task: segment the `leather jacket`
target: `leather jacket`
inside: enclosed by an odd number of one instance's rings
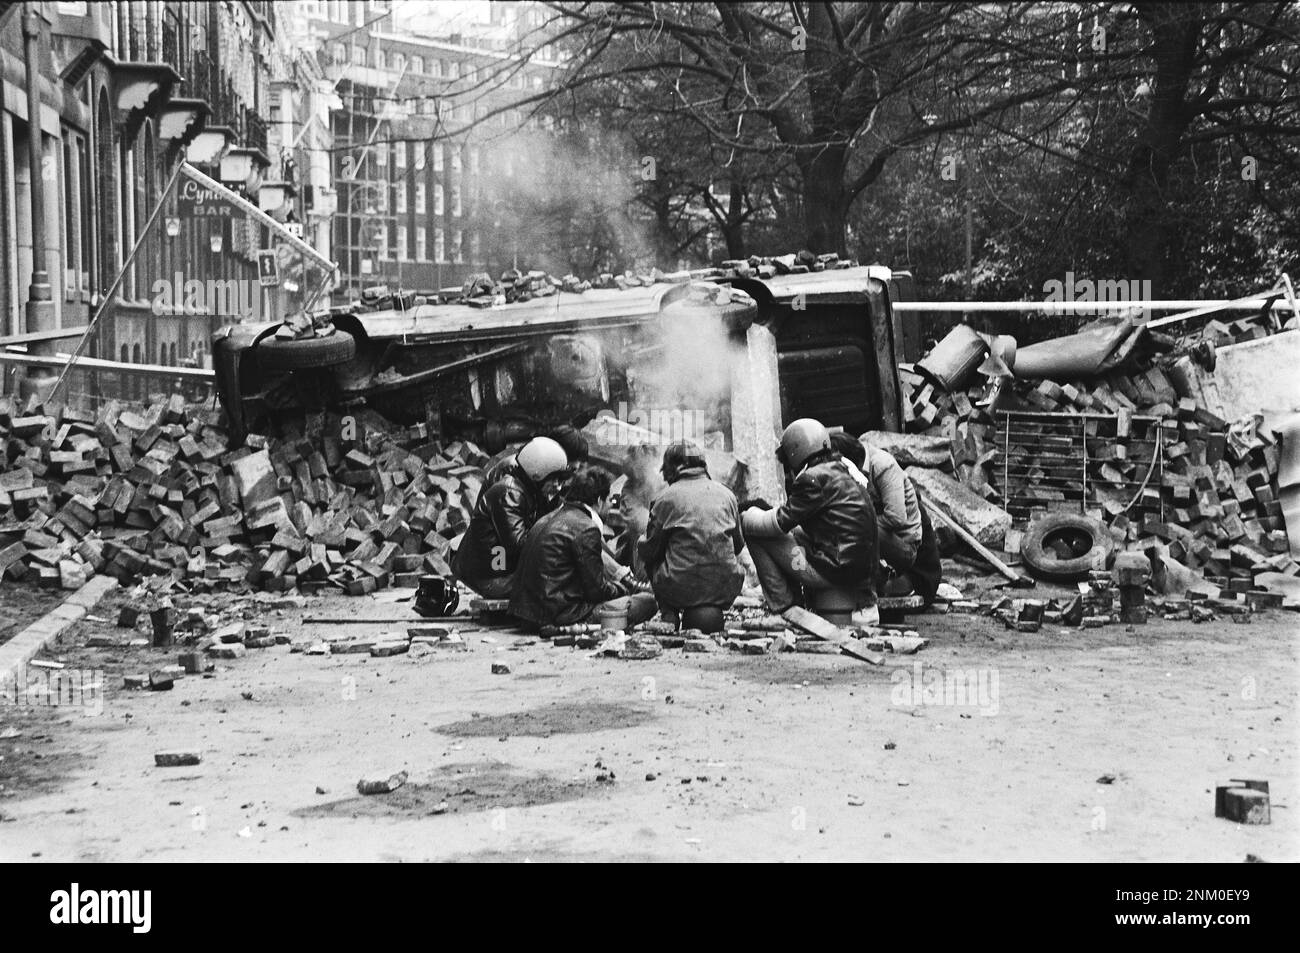
[[[875,511],[869,492],[853,479],[842,460],[832,457],[823,457],[810,463],[793,480],[787,501],[776,510],[776,523],[782,532],[788,533],[798,525],[807,535],[808,563],[833,585],[852,587],[869,578],[876,568],[878,547]]]
[[[487,579],[512,575],[515,570],[525,536],[539,516],[539,491],[517,468],[509,468],[499,474],[496,481],[482,489],[476,502],[469,525],[452,560],[452,567],[458,578],[469,580]]]
[[[587,620],[599,604],[623,595],[623,591],[605,575],[601,534],[589,511],[582,504],[567,503],[539,519],[525,541],[520,557],[509,609],[517,618],[540,625],[570,625]]]

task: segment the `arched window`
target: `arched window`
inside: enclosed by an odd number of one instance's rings
[[[422,56],[413,56],[410,61],[410,72],[417,74],[423,74],[425,69],[425,62]]]
[[[144,389],[144,385],[142,380],[138,375],[132,374],[130,380],[129,391],[132,397],[137,399],[141,397]],[[141,347],[138,343],[132,346],[132,363],[138,364],[142,363],[142,352]]]

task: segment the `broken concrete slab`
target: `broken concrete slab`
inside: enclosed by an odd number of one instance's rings
[[[1011,526],[1011,515],[978,495],[961,483],[941,472],[920,467],[907,467],[905,473],[917,486],[925,497],[927,504],[940,507],[964,526],[981,544],[994,550],[1001,549],[1007,532]]]

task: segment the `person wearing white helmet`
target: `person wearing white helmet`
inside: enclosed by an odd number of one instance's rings
[[[495,476],[495,481],[483,487],[475,504],[470,523],[452,560],[452,568],[461,581],[485,598],[507,598],[511,593],[515,571],[525,535],[546,508],[547,500],[555,495],[559,486],[569,473],[569,461],[562,447],[549,437],[536,437],[519,450],[510,466],[501,468]]]
[[[741,515],[741,526],[769,607],[778,614],[799,603],[802,590],[836,588],[858,591],[863,605],[874,604],[873,578],[878,556],[875,512],[867,490],[856,481],[833,449],[829,432],[819,421],[804,417],[791,423],[783,433],[777,455],[791,479],[787,502],[775,509],[747,508]]]

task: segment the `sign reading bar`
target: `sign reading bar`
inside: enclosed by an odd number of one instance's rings
[[[180,215],[198,218],[232,218],[235,210],[231,203],[216,191],[205,187],[197,182],[188,179],[180,184],[178,191],[178,211]]]

